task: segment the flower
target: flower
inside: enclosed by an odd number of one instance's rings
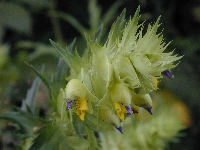
[[[67,101],[66,104],[66,109],[67,107],[68,111],[75,100],[76,106],[76,112],[80,119],[83,120],[84,120],[86,110],[87,112],[88,110],[88,108],[86,98],[85,100],[86,94],[86,89],[82,82],[80,80],[76,79],[71,79],[66,86],[65,91]]]

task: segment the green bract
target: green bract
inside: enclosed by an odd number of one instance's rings
[[[82,89],[86,89],[86,95],[85,100],[76,104],[76,109],[79,108],[86,111],[85,119],[82,115],[81,121],[83,119],[88,126],[95,125],[96,129],[103,126],[106,123],[114,125],[118,129],[120,128],[118,123],[123,115],[117,117],[115,110],[121,113],[121,112],[118,108],[123,109],[125,107],[129,115],[133,113],[131,109],[135,109],[136,105],[144,108],[151,112],[152,102],[151,98],[149,95],[150,92],[157,89],[157,82],[155,85],[155,80],[162,77],[162,72],[170,69],[176,67],[175,61],[179,60],[182,56],[173,55],[173,51],[168,53],[164,52],[168,45],[163,40],[162,34],[157,32],[159,25],[159,18],[153,25],[149,25],[145,34],[143,28],[144,23],[138,24],[139,16],[139,8],[138,8],[133,18],[127,21],[125,19],[125,9],[117,19],[117,21],[113,24],[108,36],[107,41],[102,45],[96,40],[92,40],[86,34],[87,47],[81,58],[75,49],[75,54],[70,53],[68,49],[64,50],[59,45],[52,41],[50,41],[65,62],[66,62],[70,69],[70,76],[66,78],[69,81],[76,79],[78,82],[82,82],[85,88],[74,89],[74,92],[73,92],[71,87],[77,87],[74,85],[70,85],[65,91],[66,95],[66,99],[72,101],[67,101],[68,108],[70,108],[73,102],[79,95],[85,91],[77,91]],[[68,93],[77,93],[77,95],[70,96]],[[114,102],[121,103],[115,105],[119,107],[114,107]],[[117,95],[124,99],[115,98]],[[106,114],[110,114],[107,117]]]

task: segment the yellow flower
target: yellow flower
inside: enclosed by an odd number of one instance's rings
[[[117,114],[122,121],[124,121],[124,113],[127,113],[127,111],[124,105],[118,102],[114,102],[115,109]]]
[[[80,80],[76,79],[71,79],[66,86],[65,91],[66,96],[67,100],[66,108],[69,109],[70,109],[71,106],[74,101],[75,101],[76,105],[76,112],[80,119],[83,121],[85,116],[85,112],[89,110],[88,109],[86,98],[85,100],[86,94],[86,89],[84,85]]]
[[[81,99],[77,99],[76,102],[76,112],[79,117],[82,121],[84,120],[85,112],[89,110],[88,109],[87,102],[85,98],[79,98]]]

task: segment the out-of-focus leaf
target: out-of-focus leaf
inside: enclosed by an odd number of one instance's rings
[[[8,54],[9,46],[7,45],[0,45],[0,68],[4,66],[4,65],[8,59]]]
[[[123,4],[123,2],[118,0],[118,1],[115,2],[108,10],[104,15],[102,19],[102,21],[104,24],[106,28],[110,22],[111,20],[112,22],[113,16],[115,16],[116,13],[118,8]]]
[[[100,22],[101,9],[97,4],[97,0],[89,0],[88,6],[89,14],[89,22],[91,30],[89,31],[91,31],[90,35],[94,35],[95,31],[97,30],[100,23],[99,20]]]
[[[37,74],[39,78],[43,81],[47,88],[51,98],[52,94],[49,81],[46,80],[42,75],[42,74],[37,71],[33,66],[28,64],[29,63],[25,63],[36,73],[36,76]]]
[[[31,136],[33,134],[33,130],[34,126],[40,125],[39,124],[40,122],[35,118],[34,118],[23,112],[20,111],[20,110],[17,112],[10,112],[6,114],[0,114],[0,119],[4,119],[12,121],[18,123],[20,127],[20,134],[23,134],[25,136]]]
[[[32,22],[31,17],[28,11],[19,5],[15,3],[6,2],[2,2],[0,6],[0,24],[8,28],[10,28],[18,32],[29,34],[31,31]]]
[[[92,150],[96,150],[98,147],[96,138],[94,134],[94,131],[88,128],[87,127],[88,141],[91,141],[89,142],[90,146],[89,144],[90,148],[88,149]]]
[[[39,135],[34,139],[33,144],[30,149],[31,150],[53,150],[58,149],[59,144],[61,141],[63,145],[63,142],[62,142],[65,138],[64,139],[63,134],[60,129],[59,126],[55,125],[56,124],[52,125],[52,122],[51,122],[47,124],[48,125],[44,127],[39,130]],[[66,150],[69,149],[70,149],[68,145],[66,143],[64,147]]]
[[[39,86],[41,82],[40,83],[40,78],[38,77],[36,77],[33,82],[31,87],[28,91],[27,96],[26,94],[26,98],[22,103],[21,109],[23,112],[27,112],[27,107],[28,107],[33,115],[35,112],[35,99],[37,92]],[[44,70],[44,65],[41,72],[41,74]]]
[[[3,25],[0,24],[0,42],[2,42],[5,31],[5,29],[4,29]]]
[[[45,8],[49,7],[49,3],[48,0],[33,0],[35,1],[31,0],[18,0],[18,1],[28,5],[32,7],[39,8]]]
[[[65,81],[62,80],[66,78],[64,78],[67,68],[67,67],[64,61],[60,58],[55,72],[55,76],[56,80],[58,83],[63,84],[61,83],[65,84]]]
[[[79,119],[77,115],[75,115],[77,114],[73,115],[73,123],[74,129],[76,133],[77,136],[81,139],[85,138],[84,137],[84,126],[83,122]]]
[[[45,44],[40,42],[24,41],[19,41],[21,42],[17,42],[17,44],[15,46],[19,49],[34,49],[34,52],[28,55],[26,59],[27,60],[30,62],[31,61],[33,61],[45,55],[52,56],[56,58],[58,58],[58,56],[56,52],[55,52],[53,47],[50,45]]]
[[[193,9],[193,14],[195,18],[199,23],[200,21],[200,6],[198,6]]]
[[[38,76],[43,82],[46,86],[48,90],[50,97],[50,105],[52,106],[52,110],[55,109],[56,109],[56,99],[60,88],[56,82],[50,82],[45,78],[44,78],[42,74],[37,71],[32,65],[27,64]]]
[[[51,15],[49,16],[56,17],[60,18],[69,23],[78,31],[79,31],[79,32],[84,38],[84,34],[89,32],[87,30],[77,19],[76,19],[72,16],[66,13],[58,12],[54,12],[49,14]]]

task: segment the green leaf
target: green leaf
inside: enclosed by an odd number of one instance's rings
[[[83,122],[79,119],[78,115],[73,113],[72,115],[73,119],[73,123],[74,129],[76,133],[77,136],[81,139],[85,138],[84,137],[84,126]]]
[[[126,57],[120,57],[122,58],[118,58],[117,61],[115,61],[113,65],[114,67],[116,77],[119,82],[123,82],[127,84],[130,87],[134,89],[135,88],[139,87],[140,85],[140,83],[134,68],[132,64],[128,58]]]
[[[76,41],[76,37],[70,44],[68,47],[69,52],[72,52],[74,48],[74,45]]]
[[[115,43],[117,38],[121,38],[123,31],[123,30],[125,26],[125,19],[126,9],[124,9],[121,14],[117,19],[116,21],[112,26],[108,36],[108,41],[106,42],[106,46],[108,49],[112,49],[113,47],[116,43]]]
[[[78,50],[75,50],[75,54],[74,55],[69,52],[68,48],[66,48],[66,50],[62,48],[57,44],[54,41],[50,40],[51,43],[55,48],[58,53],[65,62],[70,68],[70,72],[72,77],[75,78],[77,77],[81,70],[81,68],[86,68],[87,66],[86,61],[85,63],[79,55],[77,51]]]
[[[112,20],[113,19],[113,15],[114,17],[116,13],[118,8],[124,3],[124,2],[117,0],[119,1],[117,1],[113,4],[112,5],[107,11],[102,18],[103,21],[102,21],[104,24],[106,28]]]
[[[28,11],[19,5],[15,3],[7,2],[2,2],[0,6],[0,24],[2,24],[6,27],[10,28],[18,32],[29,34],[31,32],[32,28],[32,20],[30,15]]]
[[[88,6],[89,14],[89,19],[90,29],[91,27],[90,31],[91,33],[89,34],[93,36],[96,30],[97,30],[100,23],[100,19],[101,11],[100,7],[97,5],[97,0],[89,0]]]
[[[103,25],[102,23],[96,32],[92,40],[95,41],[100,42],[100,38],[103,30]]]
[[[84,34],[89,32],[87,30],[77,19],[76,19],[72,16],[66,13],[60,12],[54,12],[50,14],[50,16],[55,17],[56,17],[60,18],[69,23],[84,37]]]
[[[39,77],[36,77],[33,82],[31,88],[29,89],[25,99],[22,103],[21,109],[23,112],[27,112],[27,107],[29,108],[31,113],[34,114],[35,112],[35,100],[38,88],[41,82]],[[41,72],[41,74],[44,70],[44,65]]]
[[[74,60],[74,56],[67,50],[65,50],[62,48],[60,46],[50,39],[51,44],[52,44],[62,59],[70,66],[73,64]]]
[[[36,74],[37,76],[38,74],[38,76],[43,82],[46,86],[50,95],[51,98],[52,96],[52,92],[50,87],[50,83],[43,77],[41,73],[36,70],[33,66],[25,62]]]
[[[30,149],[31,150],[53,150],[58,149],[59,145],[59,143],[63,141],[65,139],[62,132],[61,133],[60,127],[54,124],[53,126],[51,121],[50,123],[49,121],[49,123],[38,131],[39,135],[34,139],[33,144]],[[66,143],[65,145],[65,148],[66,150],[70,148],[69,147]]]
[[[89,148],[91,150],[96,150],[98,148],[97,141],[97,140],[94,134],[94,131],[88,128],[86,128],[87,130],[89,145],[90,143]]]
[[[55,75],[56,82],[60,84],[62,88],[62,84],[65,84],[65,74],[67,69],[68,69],[64,61],[60,58],[58,64],[56,68]]]
[[[139,94],[143,95],[149,93],[154,90],[156,90],[156,87],[154,86],[153,79],[152,81],[153,76],[146,74],[144,74],[137,72],[138,78],[140,82],[141,87],[136,89],[134,89],[137,94]]]
[[[38,126],[40,123],[40,121],[36,118],[34,118],[34,117],[19,110],[17,111],[19,112],[10,112],[6,114],[0,114],[0,119],[4,119],[9,120],[16,123],[20,126],[20,130],[18,134],[26,136],[30,136],[29,137],[33,135],[33,130],[34,126]]]

